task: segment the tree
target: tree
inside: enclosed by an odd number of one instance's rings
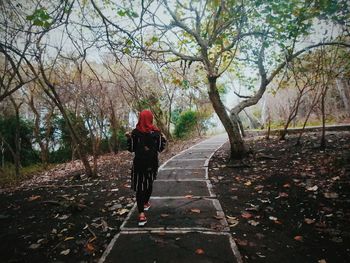
[[[139,48],[150,58],[159,60],[159,54],[168,54],[167,61],[181,60],[185,62],[197,62],[201,64],[207,79],[207,88],[210,100],[229,137],[231,149],[230,159],[241,158],[246,151],[240,131],[238,114],[244,109],[257,103],[264,93],[269,84],[292,60],[310,49],[319,47],[323,45],[341,45],[349,47],[346,43],[322,41],[302,48],[297,48],[302,41],[302,37],[310,35],[314,21],[318,18],[329,20],[345,21],[348,10],[348,3],[344,1],[277,1],[222,1],[143,1],[137,8],[132,1],[124,3],[123,9],[117,4],[109,4],[120,9],[119,15],[132,20],[123,28],[113,21],[114,17],[103,12],[93,0],[90,1],[105,25],[106,33],[109,37],[109,43],[113,42],[111,33],[118,29],[124,36],[118,35],[118,43],[124,43],[130,54],[132,45]],[[227,70],[233,67],[236,71],[241,70],[237,66],[240,61],[244,61],[249,65],[255,67],[259,75],[259,84],[256,91],[227,112],[219,92],[217,83]]]
[[[56,108],[54,104],[47,98],[40,87],[33,81],[31,84],[30,88],[25,90],[25,102],[29,107],[33,114],[33,123],[34,121],[33,129],[36,143],[40,146],[40,156],[43,167],[47,168],[49,161],[50,145],[53,141],[53,135],[55,129],[53,123],[54,115]]]

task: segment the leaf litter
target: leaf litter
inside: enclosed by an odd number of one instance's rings
[[[99,177],[95,178],[88,178],[83,171],[83,165],[79,160],[57,165],[51,169],[43,172],[22,183],[17,188],[1,189],[0,194],[0,207],[1,211],[0,222],[3,240],[18,240],[10,246],[14,249],[10,251],[4,241],[0,246],[0,251],[3,261],[26,261],[29,254],[38,262],[66,262],[68,255],[71,262],[92,262],[98,260],[112,238],[119,230],[120,226],[135,202],[134,194],[130,187],[130,172],[132,160],[132,154],[122,150],[117,154],[107,154],[99,157],[98,162]],[[171,143],[169,149],[160,155],[160,162],[164,162],[172,156],[200,140],[179,141],[175,144]],[[42,241],[37,243],[37,239]],[[8,220],[13,218],[17,220]]]
[[[296,136],[291,136],[283,142],[274,137],[268,141],[261,138],[248,137],[248,145],[255,152],[272,157],[263,161],[254,158],[254,154],[247,157],[244,163],[250,163],[249,167],[236,168],[224,167],[217,170],[212,169],[214,164],[216,168],[227,163],[229,154],[228,144],[216,152],[212,160],[209,164],[209,179],[224,175],[225,179],[220,181],[213,180],[213,192],[219,193],[218,197],[225,213],[233,218],[235,227],[230,229],[239,248],[246,262],[270,262],[274,262],[286,255],[293,255],[294,261],[307,262],[328,262],[328,258],[336,262],[343,262],[348,256],[348,247],[350,232],[350,211],[346,209],[350,196],[349,180],[350,176],[350,132],[330,132],[326,135],[332,139],[332,143],[324,150],[314,146],[319,143],[319,133],[308,133],[303,135],[304,139],[302,146],[295,147]],[[247,220],[240,220],[239,225],[236,218],[242,218]],[[262,261],[260,255],[266,256]],[[229,225],[231,219],[227,218]]]

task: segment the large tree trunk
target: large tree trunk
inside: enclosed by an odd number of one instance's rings
[[[15,146],[14,153],[13,158],[14,156],[15,172],[16,176],[20,176],[20,172],[21,160],[21,147],[20,128],[20,112],[19,112],[21,105],[21,103],[20,102],[19,106],[11,96],[10,99],[12,103],[15,110],[15,122],[16,120],[15,127],[15,143],[14,141]]]
[[[242,122],[239,116],[235,116],[238,118],[236,118],[238,123],[239,128],[240,128],[241,135],[244,137],[246,136],[244,129],[243,123]]]
[[[221,121],[228,135],[230,144],[230,160],[239,159],[243,157],[246,152],[245,145],[239,130],[238,121],[234,115],[232,122],[226,111],[226,109],[221,100],[217,89],[216,84],[217,77],[212,77],[208,76],[209,84],[209,97],[216,113]]]

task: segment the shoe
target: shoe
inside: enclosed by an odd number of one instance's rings
[[[145,215],[139,215],[138,227],[139,226],[143,226],[147,223],[147,219]]]
[[[150,201],[149,203],[148,201],[145,205],[144,203],[144,211],[148,211],[150,209],[151,205]]]

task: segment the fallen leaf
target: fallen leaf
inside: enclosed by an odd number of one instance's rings
[[[94,252],[95,249],[93,245],[91,244],[93,243],[88,242],[85,247],[85,249],[90,255],[93,251]]]
[[[243,218],[248,219],[252,217],[253,215],[247,212],[243,212],[241,215]]]
[[[223,216],[219,216],[217,215],[212,217],[218,220],[220,220],[224,218]]]
[[[161,214],[160,216],[164,218],[169,217],[169,214]]]
[[[288,193],[282,192],[280,192],[279,195],[279,197],[288,197]]]
[[[186,195],[185,198],[190,199],[194,198],[193,197],[193,195]]]
[[[129,212],[129,209],[121,208],[123,209],[118,209],[118,211],[116,213],[119,215],[124,215],[124,214]]]
[[[63,240],[66,241],[68,241],[74,239],[74,237],[67,237]]]
[[[205,253],[203,249],[199,248],[197,249],[196,249],[195,253],[198,255],[203,255]]]
[[[191,208],[191,212],[194,213],[200,213],[201,212],[200,209],[193,208],[192,210]]]
[[[38,244],[43,242],[44,241],[46,240],[43,238],[38,240],[37,241]]]
[[[32,244],[28,247],[31,249],[35,249],[39,248],[41,244]]]
[[[33,195],[29,197],[28,200],[29,201],[34,201],[42,197],[39,195],[34,195],[36,196]]]
[[[248,245],[248,241],[247,240],[235,239],[235,241],[236,241],[238,245],[243,246],[247,246]]]
[[[305,217],[304,222],[307,224],[311,224],[315,223],[315,220],[314,219],[306,218]]]
[[[288,183],[287,183],[282,186],[285,188],[290,188],[290,184]]]
[[[63,215],[57,218],[60,220],[65,220],[69,218],[69,215]]]
[[[253,183],[250,181],[246,181],[248,182],[244,183],[244,185],[249,186]]]
[[[303,241],[303,237],[299,235],[297,236],[296,237],[295,235],[294,240],[299,241]]]
[[[256,252],[256,256],[257,255],[261,258],[265,258],[267,257],[260,252]]]
[[[237,224],[238,226],[239,220],[238,221],[236,217],[229,216],[225,216],[227,217],[227,221],[229,225],[229,227],[235,227]]]
[[[253,226],[256,226],[260,224],[260,223],[254,220],[248,220],[248,223]]]
[[[258,191],[263,189],[265,187],[262,185],[256,185],[258,186],[254,187],[255,190],[259,190]]]
[[[59,253],[62,255],[68,255],[70,253],[70,249],[67,249],[62,251]]]
[[[273,216],[269,216],[269,219],[273,221],[279,220],[278,219],[278,218]]]
[[[338,193],[332,192],[328,192],[324,193],[325,198],[331,199],[338,198],[339,197]]]
[[[314,185],[316,186],[310,187],[309,188],[308,186],[307,191],[317,191],[318,190],[318,186]]]
[[[318,260],[318,263],[327,263],[325,259],[320,259],[322,260]]]

